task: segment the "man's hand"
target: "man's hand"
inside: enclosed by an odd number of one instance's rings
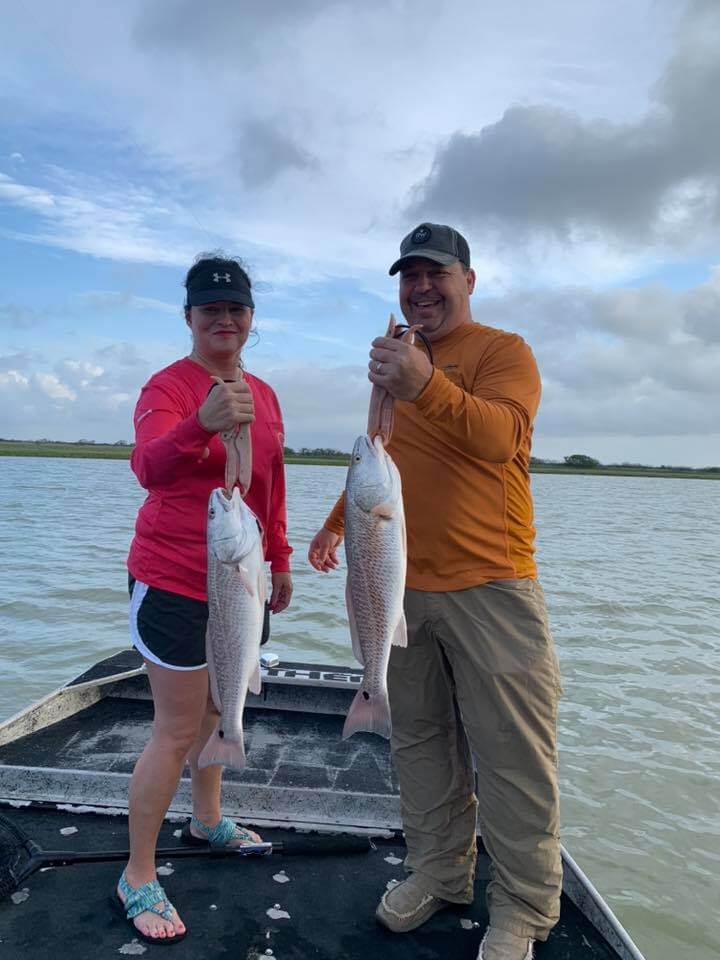
[[[387,390],[390,395],[399,400],[413,401],[420,395],[432,376],[433,367],[425,353],[406,341],[381,336],[372,341],[368,377],[371,382]]]
[[[293,590],[292,578],[290,572],[277,572],[271,573],[272,591],[269,603],[269,609],[274,614],[279,613],[286,609],[289,605]]]
[[[342,537],[323,527],[313,538],[308,551],[308,560],[313,568],[321,572],[329,572],[340,566],[336,551],[342,541]]]
[[[203,404],[199,407],[197,416],[202,427],[210,433],[216,433],[230,430],[239,424],[252,422],[254,418],[254,407],[252,394],[246,381],[241,380],[226,382],[216,377],[216,385],[211,390]]]

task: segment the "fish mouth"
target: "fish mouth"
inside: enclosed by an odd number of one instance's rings
[[[355,442],[348,476],[353,475],[352,485],[353,491],[351,495],[356,505],[365,512],[369,512],[378,504],[384,502],[391,496],[395,485],[389,458],[384,448],[381,437],[377,435],[372,439],[367,435],[361,435]]]
[[[237,498],[241,497],[237,486],[229,490],[224,487],[219,487],[212,491],[212,501],[226,512],[230,512]]]
[[[372,439],[369,435],[365,434],[357,438],[353,447],[352,458],[354,462],[359,462],[362,458],[363,454],[367,453],[377,458],[381,457],[384,450],[381,437],[378,433]]]

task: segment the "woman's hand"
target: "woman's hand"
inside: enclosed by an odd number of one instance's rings
[[[314,537],[309,547],[308,554],[308,559],[312,567],[321,572],[329,572],[340,566],[336,551],[343,538],[324,527]]]
[[[226,382],[216,377],[216,383],[199,409],[197,415],[201,426],[210,433],[217,433],[229,430],[242,423],[251,423],[254,419],[254,406],[253,397],[249,386],[245,380]]]
[[[272,591],[269,606],[270,611],[274,614],[279,613],[286,609],[289,605],[293,590],[292,578],[290,572],[277,572],[271,573]]]

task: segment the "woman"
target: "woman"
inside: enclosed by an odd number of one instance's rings
[[[250,422],[253,451],[252,480],[246,500],[262,524],[265,555],[271,566],[272,590],[268,609],[277,614],[288,606],[292,592],[286,526],[282,417],[276,396],[267,384],[246,372],[240,380],[241,352],[250,332],[254,308],[249,277],[238,261],[222,256],[200,255],[187,274],[185,318],[192,335],[191,354],[155,374],[142,390],[134,415],[136,442],[130,465],[149,495],[140,509],[128,560],[131,595],[130,623],[133,642],[145,659],[155,710],[152,736],[136,764],[130,786],[129,805],[130,859],[117,887],[117,897],[139,936],[149,942],[180,942],[187,929],[157,882],[154,857],[158,834],[187,759],[191,769],[193,818],[184,832],[187,840],[219,846],[258,843],[261,838],[220,815],[221,766],[198,769],[197,759],[219,717],[210,698],[205,654],[206,600],[206,513],[210,490],[224,484],[225,450],[218,433]]]

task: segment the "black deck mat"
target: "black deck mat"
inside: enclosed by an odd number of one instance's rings
[[[235,861],[170,860],[174,873],[160,878],[188,924],[188,938],[161,954],[175,960],[227,958],[234,960],[374,960],[379,957],[394,960],[475,960],[487,918],[484,902],[488,858],[479,859],[476,901],[471,907],[453,908],[436,914],[424,927],[409,934],[394,935],[379,927],[373,919],[377,901],[389,880],[403,878],[402,863],[388,863],[385,857],[403,857],[402,845],[383,841],[371,853],[328,857],[274,855],[263,859]],[[158,946],[142,951],[129,926],[112,912],[108,903],[122,865],[111,863],[60,867],[32,875],[14,897],[0,902],[0,957],[17,960],[95,960],[126,955],[157,954]],[[127,845],[126,818],[24,808],[0,810],[19,824],[45,849],[118,849]],[[546,944],[537,945],[537,960],[617,960],[616,954],[607,947],[570,902],[563,897],[561,920]],[[179,843],[172,835],[180,824],[165,823],[159,840],[163,847]],[[264,837],[276,841],[289,837],[286,831],[267,830]],[[277,904],[290,916],[273,919],[266,912]],[[61,828],[77,827],[71,836],[60,835]],[[279,883],[275,878],[283,870],[290,882]],[[478,924],[466,929],[462,921]]]
[[[386,741],[371,734],[358,734],[346,741],[341,740],[344,717],[293,711],[255,709],[247,707],[244,717],[247,766],[242,773],[227,769],[225,780],[281,787],[300,787],[330,789],[384,795],[397,794],[398,788]],[[149,737],[152,718],[152,701],[106,698],[71,716],[0,747],[0,764],[102,771],[129,774]]]

